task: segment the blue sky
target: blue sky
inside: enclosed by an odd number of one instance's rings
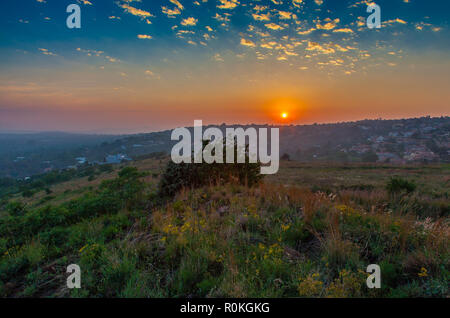
[[[196,117],[203,116],[207,122],[272,122],[278,112],[286,109],[294,115],[289,118],[294,123],[347,120],[369,117],[393,117],[448,114],[449,96],[445,89],[449,83],[449,1],[399,0],[375,1],[381,7],[382,29],[368,29],[365,23],[369,1],[303,0],[200,0],[196,1],[176,0],[83,0],[5,0],[0,15],[0,114],[0,129],[24,129],[132,132],[144,130],[156,130],[190,122]],[[67,29],[66,24],[66,7],[73,2],[81,6],[82,29]],[[375,97],[367,105],[368,111],[360,111],[364,96],[375,90],[385,98]],[[84,120],[89,113],[92,120]]]

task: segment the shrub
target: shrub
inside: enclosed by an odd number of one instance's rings
[[[30,198],[34,196],[35,192],[32,190],[26,190],[22,192],[22,196],[25,198]]]
[[[253,186],[261,180],[262,176],[260,173],[260,163],[249,163],[248,148],[246,149],[245,158],[245,163],[237,163],[237,144],[235,144],[234,149],[235,158],[232,164],[218,163],[206,164],[208,163],[184,163],[176,164],[171,161],[167,164],[166,169],[161,178],[158,189],[158,194],[163,197],[173,197],[177,192],[183,188],[196,188],[207,185],[214,184],[220,184],[235,181],[243,185]],[[223,157],[225,162],[226,154],[225,143],[224,146]],[[204,144],[204,148],[207,144],[207,143]]]
[[[120,200],[123,206],[132,209],[138,207],[143,201],[143,194],[145,187],[145,183],[140,179],[145,176],[143,173],[139,172],[137,168],[133,167],[125,167],[118,173],[118,177],[112,180],[103,181],[99,188],[102,190],[102,196],[107,199],[113,199]]]
[[[409,194],[410,193],[414,191],[415,191],[416,187],[417,187],[415,183],[399,177],[391,177],[391,178],[387,184],[386,188],[390,195],[400,193],[404,191]]]
[[[8,203],[6,207],[6,211],[12,216],[22,216],[26,213],[25,206],[25,205],[19,202],[13,201],[9,203]]]

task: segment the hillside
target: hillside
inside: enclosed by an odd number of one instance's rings
[[[336,162],[340,163],[353,162],[387,162],[398,164],[437,162],[450,162],[450,117],[430,118],[431,117],[395,120],[367,120],[352,122],[329,124],[280,126],[280,155],[287,154],[293,159],[305,162]],[[171,130],[159,132],[121,136],[55,134],[17,135],[0,134],[0,173],[0,177],[23,178],[42,173],[63,169],[76,168],[84,164],[118,163],[122,160],[136,160],[155,153],[170,153],[174,142],[170,140]],[[219,126],[222,130],[236,126],[223,124]],[[248,125],[242,127],[273,127],[265,125]]]
[[[146,159],[113,166],[111,170],[58,183],[36,192],[30,197],[23,197],[21,193],[11,194],[3,204],[0,214],[0,229],[3,234],[0,240],[0,295],[10,297],[44,296],[61,297],[181,297],[205,296],[212,297],[448,297],[449,261],[449,165],[406,166],[351,164],[325,165],[283,161],[278,175],[266,177],[261,185],[251,188],[232,183],[184,190],[168,201],[161,201],[154,193],[167,159]],[[65,267],[73,262],[82,268],[82,289],[69,291],[65,286]],[[373,263],[381,265],[383,284],[381,290],[368,290],[365,284],[366,266]],[[403,191],[403,187],[386,189],[393,175],[415,185],[413,190]]]

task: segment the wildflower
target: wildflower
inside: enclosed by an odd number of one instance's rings
[[[86,245],[82,247],[79,251],[80,254],[86,247],[88,247],[89,244],[86,244]]]
[[[303,297],[310,297],[319,295],[322,290],[323,286],[323,282],[317,279],[316,278],[320,275],[317,273],[315,273],[305,278],[301,277],[300,278],[300,282],[298,286],[298,291],[300,296]]]
[[[426,268],[422,267],[420,270],[420,272],[418,274],[419,277],[426,277],[428,276],[428,272]]]

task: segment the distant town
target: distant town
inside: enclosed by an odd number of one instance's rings
[[[433,118],[429,117],[395,120],[368,120],[330,124],[290,125],[280,127],[280,155],[283,160],[296,160],[306,162],[364,162],[396,164],[450,162],[450,116]],[[24,178],[56,170],[67,169],[76,169],[82,166],[114,164],[138,159],[154,153],[168,154],[174,143],[170,138],[171,130],[159,132],[130,135],[113,136],[109,135],[80,135],[60,133],[14,134],[0,134],[0,177]],[[274,127],[266,125],[249,125],[246,127]],[[224,130],[232,125],[223,124],[218,127]]]

